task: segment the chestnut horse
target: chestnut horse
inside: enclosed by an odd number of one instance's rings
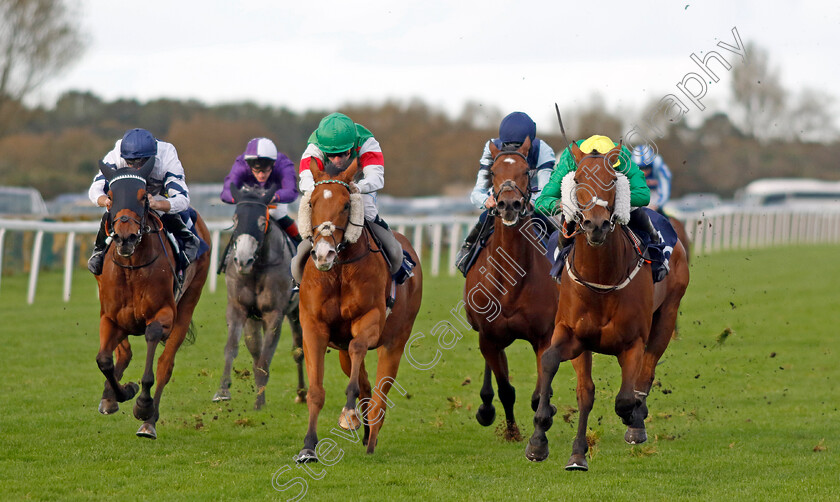
[[[246,186],[239,188],[231,183],[230,189],[236,203],[231,249],[225,261],[225,277],[227,292],[227,305],[226,314],[228,337],[225,349],[225,363],[219,387],[213,398],[213,402],[230,400],[231,372],[233,361],[238,353],[240,340],[244,334],[245,343],[253,359],[254,381],[257,391],[254,409],[259,410],[265,403],[265,390],[269,377],[271,363],[279,341],[284,317],[288,317],[292,335],[293,357],[297,365],[298,383],[296,402],[305,402],[306,394],[303,373],[302,333],[298,317],[298,298],[292,291],[292,280],[289,265],[295,250],[284,232],[269,219],[268,206],[276,191],[273,185],[263,188]]]
[[[106,255],[102,273],[97,278],[100,302],[100,348],[95,361],[107,379],[98,411],[104,414],[114,414],[119,408],[118,403],[131,399],[138,392],[138,385],[132,381],[122,386],[119,382],[132,357],[128,336],[145,334],[147,351],[140,392],[133,409],[135,417],[144,422],[136,433],[140,437],[156,439],[155,425],[159,417],[159,407],[162,393],[172,374],[175,355],[188,333],[194,309],[200,297],[210,264],[210,253],[206,252],[187,268],[179,299],[173,291],[175,278],[175,252],[164,233],[160,219],[149,207],[147,196],[147,179],[153,168],[155,160],[152,156],[140,170],[129,168],[116,169],[100,162],[100,170],[109,182],[110,212],[110,236],[114,240]],[[209,231],[197,212],[195,224],[199,235],[205,242],[209,242]],[[156,375],[152,371],[157,344],[165,341],[165,347],[158,361]],[[157,384],[153,399],[150,390],[156,380]],[[113,355],[116,351],[116,365]]]
[[[312,258],[305,265],[300,288],[300,318],[303,330],[303,349],[310,387],[308,397],[309,421],[303,448],[297,457],[298,462],[316,461],[317,420],[326,398],[323,385],[325,354],[328,347],[338,348],[341,368],[349,378],[346,394],[347,400],[339,423],[344,429],[355,430],[360,426],[355,399],[361,398],[359,403],[367,453],[373,453],[385,413],[385,404],[394,405],[386,397],[392,385],[405,392],[395,381],[402,354],[421,304],[422,288],[422,274],[416,253],[403,235],[395,234],[403,247],[417,264],[413,276],[396,288],[396,301],[390,313],[386,307],[386,298],[391,289],[392,279],[380,249],[374,249],[370,231],[363,228],[363,209],[361,196],[352,181],[358,169],[356,161],[334,178],[319,170],[314,161],[309,165],[315,181],[314,189],[300,200],[299,223],[302,236],[313,240]],[[368,350],[377,348],[376,386],[372,391],[364,365],[364,358]]]
[[[615,411],[628,428],[624,438],[630,445],[646,441],[644,420],[647,415],[646,397],[653,383],[655,366],[670,342],[676,321],[679,305],[690,280],[684,247],[678,242],[670,257],[670,272],[663,281],[654,284],[649,264],[642,259],[636,245],[623,225],[629,220],[630,189],[627,178],[611,168],[621,151],[621,144],[606,154],[584,154],[574,143],[570,147],[577,166],[576,171],[563,180],[563,208],[568,220],[575,219],[579,229],[561,277],[560,296],[555,328],[549,348],[543,353],[540,401],[534,419],[535,430],[526,449],[526,457],[533,461],[542,461],[549,455],[546,431],[552,426],[552,411],[549,406],[550,384],[561,362],[571,360],[577,375],[576,392],[580,414],[577,433],[566,470],[588,470],[585,454],[588,449],[586,436],[588,417],[594,403],[594,385],[591,374],[592,351],[616,356],[621,367],[622,383],[615,401]]]
[[[491,370],[497,381],[499,398],[505,410],[506,422],[505,439],[522,439],[514,417],[515,388],[510,384],[508,364],[505,349],[517,339],[524,340],[530,343],[536,355],[538,381],[531,398],[532,409],[536,410],[539,399],[542,354],[547,347],[554,329],[554,319],[558,303],[558,292],[555,283],[549,275],[550,264],[534,232],[535,227],[547,232],[532,215],[529,166],[526,158],[531,140],[527,138],[519,149],[500,151],[491,141],[490,150],[494,160],[490,171],[493,182],[493,190],[496,201],[494,228],[486,247],[467,273],[464,292],[465,309],[471,326],[479,333],[479,346],[485,361],[484,379],[480,394],[483,403],[479,407],[475,417],[481,425],[490,426],[495,418]],[[492,303],[499,307],[492,309],[486,307]]]

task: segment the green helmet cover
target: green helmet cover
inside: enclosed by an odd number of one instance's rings
[[[357,135],[356,126],[352,119],[341,113],[332,113],[321,120],[315,134],[316,145],[325,153],[336,153],[345,152],[355,146]]]

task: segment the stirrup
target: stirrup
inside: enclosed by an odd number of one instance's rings
[[[103,268],[105,255],[108,249],[100,251],[95,251],[89,259],[88,262],[88,269],[92,274],[97,276],[101,275]]]

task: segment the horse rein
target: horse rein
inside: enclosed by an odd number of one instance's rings
[[[579,274],[575,268],[573,263],[575,254],[575,249],[573,245],[570,255],[566,259],[566,269],[568,274],[573,281],[588,288],[590,290],[599,294],[605,294],[611,292],[620,290],[629,285],[645,263],[650,261],[644,259],[637,241],[632,236],[632,234],[626,227],[622,226],[624,231],[623,235],[630,241],[632,248],[638,257],[636,264],[621,283],[613,285],[608,285],[596,283],[584,280]],[[575,232],[573,235],[581,232]]]

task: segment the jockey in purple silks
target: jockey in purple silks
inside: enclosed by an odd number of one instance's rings
[[[238,188],[245,186],[256,187],[264,187],[272,184],[277,187],[274,197],[270,203],[277,206],[269,211],[271,217],[289,236],[297,246],[301,241],[297,226],[293,219],[288,214],[287,205],[297,199],[298,193],[296,188],[295,165],[284,153],[278,152],[276,146],[269,138],[254,138],[249,141],[244,152],[237,157],[224,181],[220,198],[224,203],[235,204],[230,187],[231,183]]]

